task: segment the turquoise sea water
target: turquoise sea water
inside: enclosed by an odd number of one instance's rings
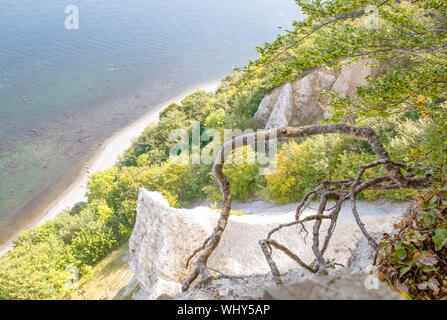
[[[216,79],[230,73],[234,66],[242,66],[255,57],[254,47],[263,42],[273,40],[280,27],[286,28],[302,17],[293,0],[39,0],[1,0],[0,5],[0,244],[16,229],[24,225],[58,193],[72,181],[92,153],[106,138],[150,110],[152,106],[175,96],[187,88],[196,84]],[[64,25],[66,15],[63,11],[67,5],[76,5],[79,9],[80,26],[78,30],[67,30]]]

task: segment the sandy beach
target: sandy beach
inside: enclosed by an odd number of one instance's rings
[[[132,145],[132,140],[138,137],[149,124],[158,122],[160,112],[172,103],[178,103],[184,98],[198,90],[202,90],[210,92],[216,91],[220,82],[220,79],[197,85],[186,90],[169,100],[154,107],[145,115],[130,125],[120,130],[104,142],[94,156],[86,164],[73,183],[34,220],[27,228],[30,228],[55,218],[59,213],[66,209],[70,209],[76,203],[87,200],[85,196],[89,179],[89,175],[95,172],[107,169],[115,164],[119,155],[126,151]],[[19,231],[5,243],[0,246],[0,256],[13,248],[11,246],[13,241],[22,230]]]

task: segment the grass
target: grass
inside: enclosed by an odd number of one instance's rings
[[[132,278],[133,274],[129,268],[126,255],[128,251],[128,243],[121,246],[112,252],[89,272],[87,276],[80,279],[78,289],[67,298],[73,300],[108,300],[127,299],[123,295],[125,289]]]

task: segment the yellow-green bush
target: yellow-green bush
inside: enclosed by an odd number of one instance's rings
[[[362,165],[370,163],[378,159],[374,154],[364,152],[362,153],[346,152],[346,151],[339,155],[338,159],[338,163],[332,175],[332,179],[337,180],[342,180],[351,179],[355,178],[359,170]],[[368,180],[372,178],[386,175],[386,173],[381,166],[376,167],[365,170],[363,177],[364,180]],[[384,196],[385,192],[383,191],[377,191],[372,190],[366,191],[360,194],[359,198],[369,200],[373,200]]]
[[[256,155],[251,147],[244,147],[239,150],[234,151],[232,154],[232,160],[228,158],[227,160],[228,164],[225,164],[223,170],[230,183],[231,189],[232,199],[237,200],[246,200],[256,192],[258,188],[258,184],[262,182],[263,176],[259,176],[259,166],[256,160]],[[213,183],[203,188],[203,189],[207,196],[207,200],[210,201],[220,203],[222,200],[222,194],[218,185],[215,181]]]
[[[65,271],[65,267],[70,263],[67,261],[66,250],[64,243],[54,235],[47,237],[45,241],[40,242],[36,244],[24,243],[13,250],[0,257],[0,300],[23,300],[46,299],[56,299],[66,291],[64,283],[68,275]]]
[[[267,184],[265,190],[261,193],[269,199],[282,203],[299,201],[305,194],[316,187],[322,180],[330,178],[338,160],[338,155],[342,149],[344,141],[343,137],[333,136],[318,136],[306,140],[300,144],[294,140],[292,140],[284,145],[277,156],[277,168],[274,174],[266,176]]]

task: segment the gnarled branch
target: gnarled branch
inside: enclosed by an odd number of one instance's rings
[[[344,202],[352,199],[353,213],[358,225],[371,244],[375,245],[360,219],[355,204],[355,195],[367,189],[381,189],[385,190],[409,188],[418,189],[426,188],[432,184],[430,178],[415,178],[411,175],[404,175],[401,169],[405,166],[392,161],[374,130],[368,127],[359,127],[345,124],[319,125],[300,127],[287,127],[246,134],[237,137],[224,143],[213,166],[213,175],[218,182],[222,191],[223,197],[222,209],[220,217],[212,235],[205,241],[201,248],[195,251],[188,261],[200,251],[200,255],[195,262],[195,268],[183,285],[181,290],[186,291],[195,280],[201,275],[200,283],[210,281],[212,277],[206,266],[208,259],[219,243],[227,224],[231,209],[231,190],[229,181],[223,171],[223,167],[226,155],[237,148],[259,142],[277,141],[286,138],[303,138],[323,134],[340,134],[350,136],[369,143],[380,160],[362,166],[355,179],[340,181],[324,181],[314,190],[306,195],[297,207],[296,216],[296,221],[277,227],[270,232],[266,240],[261,240],[260,245],[269,265],[276,283],[282,283],[278,269],[271,256],[271,246],[284,252],[301,266],[313,272],[326,273],[326,265],[323,257],[335,228],[338,215]],[[288,249],[271,239],[271,235],[283,228],[299,224],[304,227],[304,222],[314,221],[312,248],[317,260],[316,267],[308,266],[297,256]],[[388,176],[363,181],[361,180],[366,169],[381,165],[383,166]],[[317,214],[300,220],[300,216],[305,207],[318,195],[320,195],[320,204]],[[321,224],[323,219],[332,220],[321,250],[319,241]],[[330,214],[324,215],[328,202],[333,199],[337,200],[336,205],[330,209]]]

